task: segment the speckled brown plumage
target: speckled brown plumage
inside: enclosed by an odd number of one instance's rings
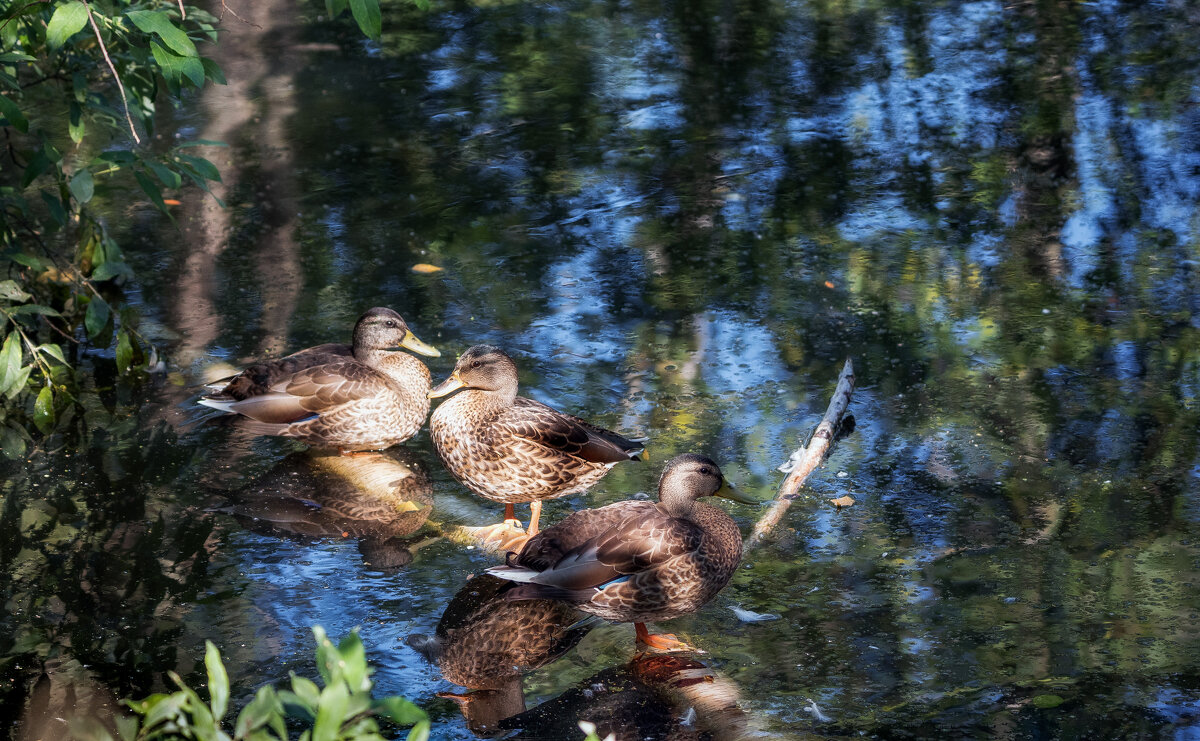
[[[612,621],[641,623],[668,619],[696,611],[728,584],[741,557],[742,539],[735,522],[719,508],[695,500],[708,495],[730,496],[717,464],[701,456],[688,454],[674,458],[665,469],[659,484],[660,502],[624,501],[596,509],[579,511],[530,539],[519,554],[509,554],[509,566],[490,569],[491,573],[523,583],[509,593],[509,599],[555,598],[568,601],[584,611]]]
[[[402,346],[436,357],[437,351],[416,339],[398,313],[386,308],[373,308],[356,323],[353,346],[329,344],[307,349],[278,360],[252,365],[200,400],[201,404],[247,417],[246,427],[258,433],[293,437],[313,445],[335,447],[345,451],[382,449],[402,442],[418,432],[429,412],[428,391],[432,377],[424,364],[407,353],[391,349]]]
[[[568,604],[552,600],[509,601],[503,594],[512,587],[508,582],[488,575],[479,575],[467,582],[446,608],[432,640],[421,636],[412,636],[408,642],[438,665],[446,679],[461,686],[473,689],[497,689],[561,655],[577,643],[590,629],[590,624],[579,622],[580,614]]]
[[[642,446],[611,432],[527,398],[517,397],[517,371],[510,358],[497,348],[484,345],[472,347],[460,358],[450,378],[431,392],[434,397],[464,389],[440,404],[430,419],[430,435],[447,469],[457,480],[487,499],[508,504],[560,497],[583,491],[597,482],[619,461],[636,460]]]

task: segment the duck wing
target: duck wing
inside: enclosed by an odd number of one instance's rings
[[[240,401],[256,395],[270,393],[273,387],[305,369],[353,357],[352,346],[342,344],[328,343],[300,351],[276,360],[249,365],[237,374],[205,385],[215,393],[208,394],[208,398],[220,401]]]
[[[351,358],[326,355],[322,364],[302,368],[278,380],[262,392],[225,404],[220,408],[238,413],[260,422],[275,424],[286,424],[299,421],[331,410],[353,401],[374,396],[378,393],[381,384],[387,383],[379,373]]]
[[[535,573],[524,576],[508,571],[493,571],[498,575],[536,585],[548,587],[547,596],[598,588],[620,578],[650,570],[675,557],[699,548],[703,533],[697,525],[687,520],[672,517],[649,502],[618,503],[643,506],[629,508],[628,516],[594,536],[570,548],[543,569],[551,550],[545,547],[554,539],[554,530],[568,525],[570,518],[547,530],[542,542],[532,539],[515,559],[517,565]]]
[[[605,464],[638,459],[637,455],[643,450],[642,446],[615,433],[530,399],[518,397],[504,415],[497,419],[497,424],[505,428],[514,436],[547,448],[591,462]]]

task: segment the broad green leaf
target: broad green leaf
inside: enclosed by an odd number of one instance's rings
[[[198,57],[190,57],[177,55],[152,41],[150,45],[153,57],[162,70],[164,77],[177,83],[182,83],[184,76],[198,88],[204,82],[204,68]]]
[[[312,730],[312,741],[336,741],[341,725],[346,716],[347,707],[349,703],[349,692],[344,682],[339,681],[323,689],[321,693],[320,702]]]
[[[336,18],[348,8],[348,0],[325,0],[326,10],[330,19]]]
[[[143,164],[153,172],[164,185],[171,188],[179,188],[182,184],[182,177],[176,172],[158,162],[144,160]]]
[[[430,7],[430,0],[414,0],[414,3],[419,10],[424,11],[428,11]]]
[[[0,53],[0,63],[9,63],[16,62],[35,61],[35,57],[19,52],[7,52],[3,53]]]
[[[171,679],[180,687],[180,692],[175,694],[181,694],[188,700],[182,709],[187,715],[195,731],[195,736],[201,739],[215,739],[217,735],[217,724],[208,706],[204,703],[196,692],[185,684],[176,672],[167,672]]]
[[[41,388],[35,402],[33,419],[35,424],[44,434],[48,434],[53,428],[55,419],[55,415],[53,403],[53,392],[51,386],[47,385]]]
[[[412,702],[402,697],[396,696],[391,696],[375,701],[371,707],[376,714],[387,718],[400,725],[411,725],[427,718],[426,713]]]
[[[4,256],[19,264],[24,265],[40,272],[45,269],[45,264],[43,260],[27,253],[15,253]]]
[[[360,29],[365,35],[374,40],[379,40],[381,33],[381,15],[378,0],[349,0],[349,4],[352,14]]]
[[[0,298],[7,299],[11,301],[26,301],[33,296],[20,288],[15,281],[9,279],[0,282]]]
[[[68,123],[68,129],[69,135],[73,142],[77,144],[81,142],[85,135],[86,131],[86,123],[83,117],[83,109],[79,102],[72,101],[70,107]]]
[[[68,364],[60,347],[56,344],[50,343],[38,345],[36,349],[40,353],[56,360],[64,365]]]
[[[36,178],[44,173],[52,167],[53,163],[44,150],[38,150],[29,160],[22,178],[21,187],[24,188],[31,184]]]
[[[28,122],[16,104],[6,96],[0,96],[0,113],[7,119],[7,123],[23,133],[28,133]]]
[[[192,167],[202,177],[208,180],[220,182],[221,178],[218,168],[210,161],[205,158],[191,155],[178,154],[178,159],[182,162],[186,163]]]
[[[20,368],[7,386],[0,390],[10,399],[14,398],[19,394],[23,392],[34,367],[33,365],[28,365]]]
[[[138,731],[138,723],[135,717],[122,714],[116,714],[114,720],[117,726],[118,734],[122,741],[135,741]]]
[[[142,171],[135,171],[134,176],[142,189],[155,205],[164,213],[170,215],[162,197],[161,191],[157,185]]]
[[[124,372],[130,368],[133,357],[133,348],[128,333],[122,330],[118,334],[118,340],[115,354],[118,372]]]
[[[295,693],[285,689],[280,689],[277,693],[283,707],[284,713],[289,717],[307,723],[311,723],[315,717],[316,704],[309,705]]]
[[[33,315],[56,316],[61,316],[60,313],[52,308],[37,304],[27,304],[18,306],[9,310],[11,314],[18,315]]]
[[[236,738],[243,738],[247,736],[253,731],[269,724],[274,724],[274,719],[280,715],[282,710],[277,696],[273,687],[266,685],[259,689],[254,699],[244,707],[238,716],[234,734]]]
[[[198,57],[195,46],[185,33],[173,24],[165,11],[133,10],[125,14],[142,32],[156,34],[177,55],[188,57]]]
[[[109,259],[98,267],[91,273],[90,278],[94,281],[102,281],[111,279],[115,277],[122,276],[129,278],[133,278],[133,271],[125,262]]]
[[[224,715],[228,706],[229,690],[229,682],[226,670],[222,663],[219,651],[211,641],[206,641],[205,663],[207,671],[209,692],[213,717],[219,721]],[[121,366],[120,357],[120,346],[118,346],[118,365]],[[127,335],[123,332],[121,337],[127,341]]]
[[[305,677],[299,676],[292,673],[292,689],[301,701],[315,710],[319,700],[320,690],[315,683]]]
[[[20,334],[14,330],[9,332],[0,351],[0,391],[6,390],[15,378],[21,367],[22,352]]]
[[[26,450],[26,442],[23,436],[15,429],[7,425],[0,426],[0,449],[5,457],[14,460],[22,458]]]
[[[418,722],[409,732],[405,741],[428,741],[431,730],[431,723],[427,718]]]
[[[216,84],[222,85],[226,85],[227,81],[220,66],[213,60],[206,57],[201,57],[201,62],[206,78]]]
[[[86,169],[81,169],[73,176],[69,182],[69,188],[72,195],[80,205],[85,204],[90,201],[94,193],[94,180],[91,172]]]
[[[67,214],[62,202],[59,198],[43,189],[40,194],[52,218],[59,227],[65,226],[67,222]]]
[[[357,631],[353,631],[340,641],[338,647],[338,653],[342,659],[339,665],[343,676],[352,691],[357,692],[368,690],[370,686],[365,650],[360,637]]]
[[[89,303],[86,311],[84,323],[88,336],[95,339],[104,329],[109,319],[110,313],[109,307],[105,301],[99,297],[93,297]]]
[[[46,43],[52,50],[61,47],[68,38],[82,29],[87,23],[88,12],[83,2],[75,1],[57,7],[46,28]]]

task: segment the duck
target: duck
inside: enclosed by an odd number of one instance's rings
[[[731,487],[714,460],[691,452],[673,458],[662,471],[658,487],[658,501],[626,500],[598,508],[580,510],[529,539],[519,552],[508,552],[505,565],[488,568],[488,573],[519,584],[505,594],[507,599],[559,599],[606,621],[634,623],[638,643],[660,651],[691,650],[672,634],[650,634],[645,623],[667,620],[699,610],[728,584],[742,556],[742,538],[736,522],[720,508],[699,500],[713,495],[748,504],[757,503]]]
[[[244,417],[244,425],[254,433],[294,438],[321,448],[336,448],[344,455],[384,449],[408,440],[422,428],[430,408],[428,394],[432,376],[423,362],[396,348],[404,348],[429,357],[440,357],[439,350],[419,340],[398,313],[387,307],[374,307],[362,315],[355,324],[352,345],[322,344],[275,360],[254,364],[233,376],[208,385],[209,393],[199,399],[198,404]]]
[[[456,480],[486,499],[506,504],[503,525],[519,525],[514,516],[514,504],[529,502],[532,507],[527,535],[536,534],[543,500],[575,494],[595,485],[616,463],[638,459],[644,449],[640,441],[632,440],[536,401],[518,396],[518,373],[515,363],[503,350],[490,345],[475,345],[462,354],[449,378],[429,391],[430,398],[449,397],[435,409],[430,419],[430,436],[444,465]]]

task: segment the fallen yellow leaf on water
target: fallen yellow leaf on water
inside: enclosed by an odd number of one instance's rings
[[[424,263],[413,264],[412,271],[417,273],[426,274],[441,272],[443,268],[435,265]]]
[[[845,507],[855,504],[855,500],[848,495],[844,495],[844,496],[834,499],[827,500],[832,504],[839,509]]]

